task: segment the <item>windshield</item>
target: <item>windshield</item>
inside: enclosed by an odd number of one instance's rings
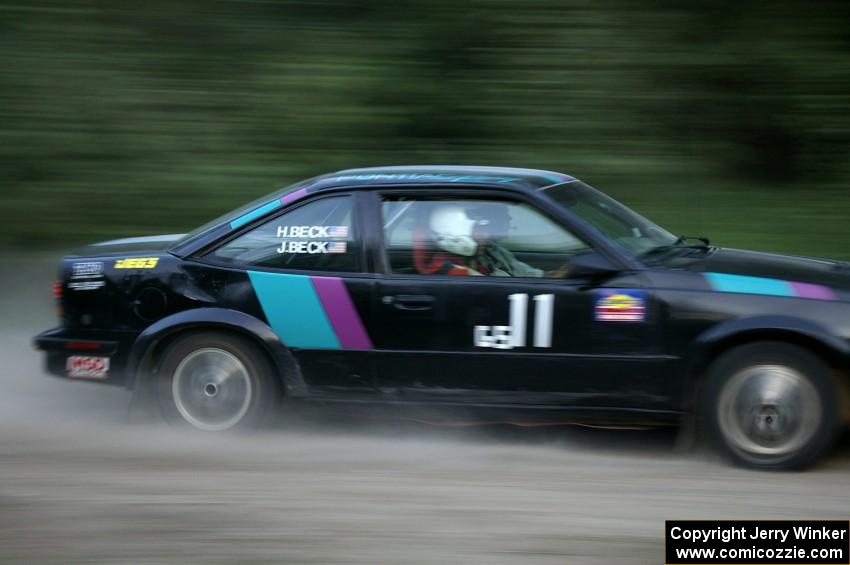
[[[580,181],[575,181],[555,186],[544,189],[545,194],[561,206],[593,226],[632,257],[639,258],[654,249],[676,245],[678,241],[677,237],[611,198]]]

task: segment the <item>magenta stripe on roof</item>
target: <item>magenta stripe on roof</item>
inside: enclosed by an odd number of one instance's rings
[[[804,298],[823,300],[836,300],[836,297],[832,289],[821,285],[798,282],[790,282],[796,296]]]
[[[310,276],[311,281],[318,295],[327,316],[336,334],[341,346],[346,349],[373,349],[373,345],[354,306],[342,279],[334,277],[326,277]]]
[[[280,203],[285,205],[286,204],[294,201],[302,197],[307,194],[306,187],[287,194],[280,198]]]

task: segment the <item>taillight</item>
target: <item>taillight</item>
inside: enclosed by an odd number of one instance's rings
[[[52,294],[56,302],[56,314],[61,320],[64,316],[64,310],[62,306],[61,301],[63,293],[63,286],[61,281],[54,281],[52,287]]]

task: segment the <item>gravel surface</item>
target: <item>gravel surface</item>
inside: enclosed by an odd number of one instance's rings
[[[50,378],[42,372],[39,355],[29,346],[32,335],[54,325],[50,287],[56,258],[29,260],[8,257],[0,281],[0,351],[3,391],[0,397],[0,562],[17,563],[484,563],[488,564],[663,563],[663,520],[679,518],[802,518],[847,519],[850,506],[850,447],[846,439],[822,465],[804,474],[760,473],[733,468],[711,457],[677,452],[670,432],[614,432],[571,429],[435,429],[366,422],[338,424],[321,420],[250,436],[216,436],[127,424],[128,394],[120,389]]]

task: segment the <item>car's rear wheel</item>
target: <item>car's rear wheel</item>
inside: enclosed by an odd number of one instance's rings
[[[177,339],[164,354],[156,382],[156,398],[163,417],[170,423],[213,432],[238,429],[257,428],[271,420],[280,396],[278,382],[271,365],[258,347],[246,339],[235,335],[215,332],[192,333]]]
[[[703,418],[715,443],[737,463],[752,467],[781,470],[800,469],[813,464],[833,442],[839,426],[839,407],[838,392],[829,366],[819,357],[799,346],[777,342],[757,342],[735,348],[722,355],[710,368],[707,380],[706,394],[703,400]]]

